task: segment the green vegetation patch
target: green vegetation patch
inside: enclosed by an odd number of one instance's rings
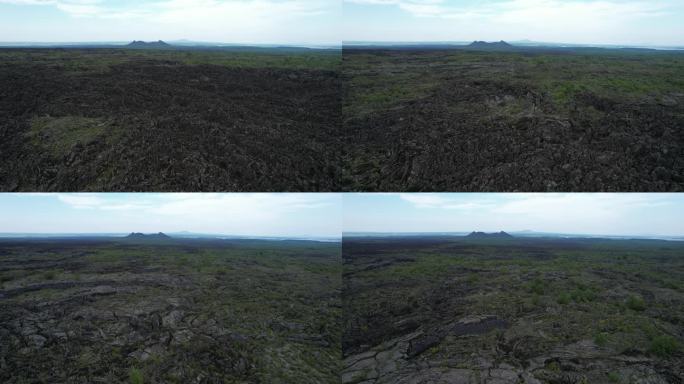
[[[130,382],[132,384],[143,384],[144,382],[144,378],[143,374],[140,370],[136,368],[132,368],[129,372],[129,376]]]
[[[608,378],[610,382],[614,383],[618,383],[621,382],[621,376],[616,372],[609,372],[607,375]]]
[[[436,83],[432,82],[409,82],[399,81],[395,82],[390,78],[385,78],[387,81],[384,86],[371,88],[367,90],[352,92],[350,105],[346,105],[346,110],[350,112],[366,113],[372,110],[391,108],[403,102],[416,100],[429,95],[430,91],[435,88]]]
[[[46,148],[55,156],[63,156],[68,153],[74,145],[79,144],[85,145],[103,136],[110,130],[112,123],[104,118],[94,118],[78,116],[66,116],[64,117],[38,117],[31,120],[31,126],[28,135],[36,145]]]
[[[594,337],[594,341],[596,345],[603,347],[604,347],[608,344],[609,338],[609,334],[605,332],[600,332]]]
[[[638,296],[631,296],[627,299],[626,304],[626,306],[631,309],[637,311],[642,311],[646,309],[646,304],[643,298],[642,298]]]
[[[137,61],[156,61],[173,62],[188,65],[218,65],[236,68],[268,68],[291,69],[338,70],[341,65],[341,54],[338,50],[306,51],[275,51],[269,50],[233,51],[219,51],[155,50],[100,49],[42,49],[38,50],[8,50],[0,52],[0,61],[9,63],[28,62],[38,65],[45,65],[56,66],[72,73],[106,73],[114,66]]]
[[[653,338],[648,351],[657,356],[666,358],[671,356],[678,352],[681,347],[677,339],[667,335],[660,335]]]

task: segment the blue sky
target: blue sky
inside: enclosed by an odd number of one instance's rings
[[[572,234],[684,236],[684,194],[582,194],[578,193],[564,194],[481,194],[457,193],[453,194],[344,194],[343,199],[343,231],[348,232],[426,232],[513,231],[528,230]]]
[[[418,41],[529,40],[549,42],[589,44],[684,45],[684,1],[680,0],[343,0],[343,41]]]
[[[684,1],[678,0],[0,0],[0,42],[44,42],[162,40],[186,39],[213,42],[318,45],[338,44],[342,41],[413,41],[530,40],[552,42],[590,44],[684,45]]]
[[[188,39],[198,41],[233,43],[324,44],[340,44],[341,4],[340,0],[0,0],[0,42],[74,42]]]
[[[337,194],[290,194],[286,193],[268,194],[150,194],[144,193],[124,194],[0,194],[0,233],[93,233],[168,232],[186,231],[213,234],[256,236],[327,237],[339,237],[341,233],[341,196]]]

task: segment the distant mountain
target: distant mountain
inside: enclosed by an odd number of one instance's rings
[[[515,48],[514,46],[502,40],[503,41],[489,43],[484,41],[475,41],[465,47],[468,49],[478,50],[499,51],[505,51],[514,50]]]
[[[168,49],[173,47],[162,40],[156,42],[134,41],[125,46],[128,48],[137,49]]]
[[[126,236],[127,239],[168,239],[172,238],[170,237],[165,234],[161,232],[160,232],[156,234],[146,234],[134,232],[133,232]]]
[[[503,231],[501,231],[497,233],[491,233],[479,232],[473,231],[475,232],[472,232],[466,236],[467,238],[484,239],[502,239],[513,238],[513,236]]]

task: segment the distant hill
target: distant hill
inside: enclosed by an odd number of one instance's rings
[[[134,232],[133,232],[126,236],[127,239],[170,239],[171,237],[161,232],[160,232],[156,234],[146,234]]]
[[[465,47],[468,49],[478,50],[501,51],[508,51],[516,49],[514,46],[502,40],[503,41],[489,43],[484,41],[475,41]]]
[[[466,236],[467,238],[484,239],[502,239],[513,238],[513,236],[503,231],[501,231],[497,233],[491,233],[479,232],[473,231],[475,232],[472,232]]]
[[[125,46],[128,48],[137,49],[169,49],[173,47],[162,40],[156,42],[134,41]]]

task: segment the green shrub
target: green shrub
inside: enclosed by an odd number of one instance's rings
[[[674,282],[670,281],[666,281],[662,283],[664,287],[667,288],[675,290],[681,290],[681,286],[678,284]]]
[[[595,300],[596,296],[594,292],[591,288],[582,286],[573,290],[570,294],[572,300],[578,303],[591,302]]]
[[[545,291],[545,285],[544,283],[541,279],[537,278],[531,282],[528,286],[528,290],[532,293],[539,295],[543,295]]]
[[[636,296],[633,295],[628,298],[626,302],[626,306],[631,309],[637,311],[642,311],[646,309],[646,304],[643,298]]]
[[[603,347],[607,345],[609,339],[609,335],[605,332],[601,332],[596,335],[594,339],[595,344],[599,346]]]
[[[53,271],[48,271],[43,273],[43,279],[47,280],[51,280],[55,279],[56,275],[57,274]]]
[[[549,363],[548,363],[545,368],[550,371],[553,372],[559,372],[561,371],[561,367],[559,363],[557,361],[553,361]]]
[[[144,384],[144,380],[142,372],[138,369],[136,368],[132,368],[129,372],[129,376],[130,382],[132,384]]]
[[[563,292],[558,296],[557,301],[559,304],[566,305],[570,303],[571,299],[571,297],[569,293]]]
[[[607,375],[609,381],[614,383],[618,383],[622,380],[621,379],[620,375],[616,372],[609,372]]]
[[[649,352],[657,356],[665,358],[671,356],[677,352],[680,348],[678,341],[673,337],[665,335],[661,335],[653,338],[650,345]]]
[[[479,275],[475,273],[473,273],[468,275],[467,280],[468,283],[471,284],[477,283],[479,280]]]

